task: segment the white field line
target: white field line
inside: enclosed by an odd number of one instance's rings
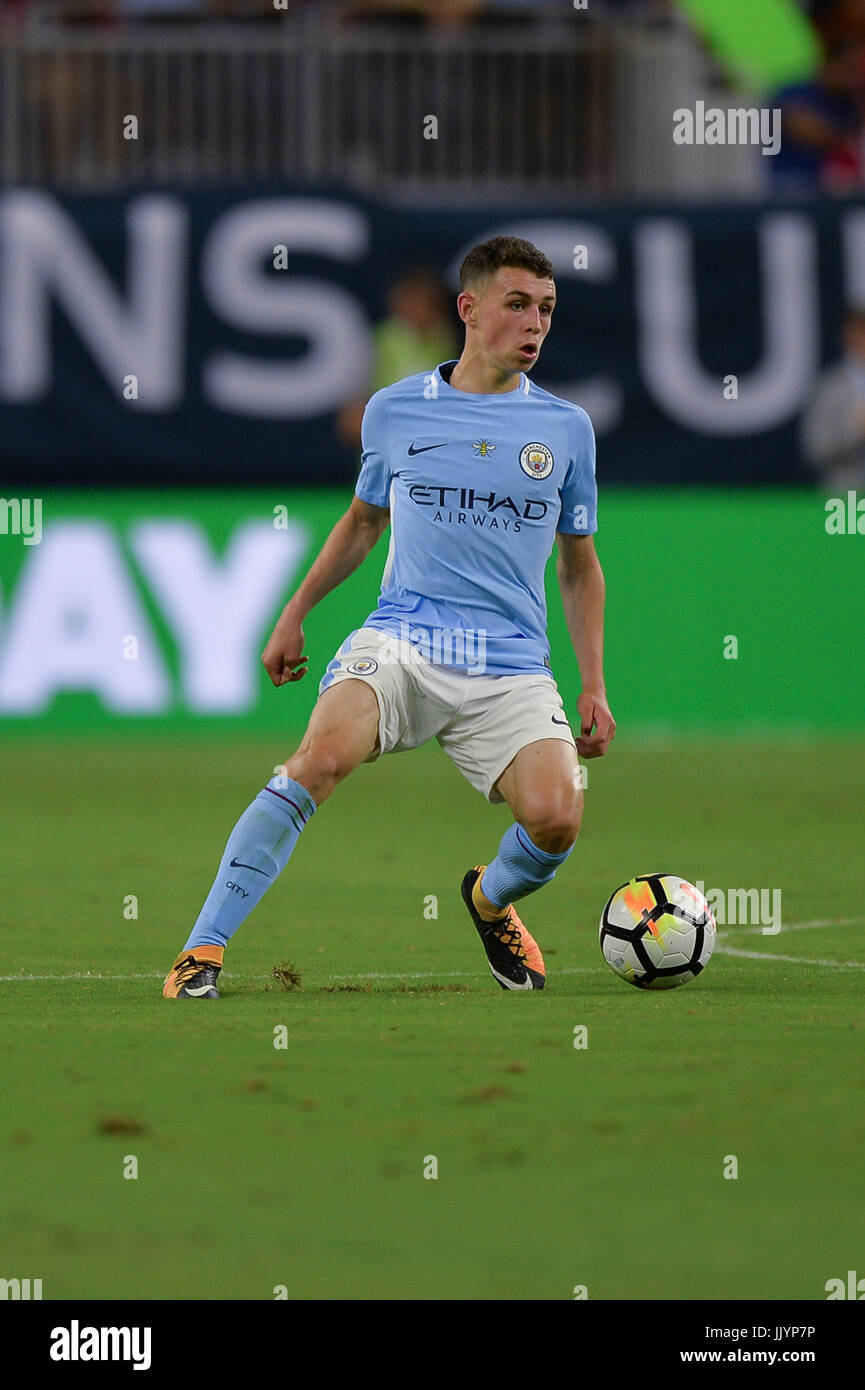
[[[865,917],[818,919],[781,925],[781,932],[777,933],[779,935],[784,932],[827,927],[856,925],[865,922]],[[725,937],[731,931],[755,934],[763,934],[763,926],[739,926],[733,925],[718,933],[718,938]]]
[[[865,969],[865,961],[840,961],[821,958],[805,958],[768,952],[758,952],[733,947],[727,944],[726,939],[730,932],[740,932],[763,935],[762,926],[740,926],[718,931],[717,952],[722,955],[747,959],[772,961],[847,969]],[[819,919],[782,925],[780,935],[787,931],[799,931],[809,929],[858,925],[865,921],[863,917],[852,918]]]
[[[842,969],[850,968],[855,969],[865,969],[865,961],[841,961],[822,958],[805,958],[788,955],[765,953],[736,949],[720,945],[716,948],[718,953],[723,955],[756,960],[801,964]]]
[[[480,971],[431,972],[424,972],[337,974],[317,976],[318,979],[335,981],[404,980],[436,980],[448,978],[486,978],[486,972]],[[104,974],[89,972],[72,972],[68,974],[25,974],[0,976],[0,982],[28,982],[73,980],[90,981],[119,981],[164,979],[163,973],[131,974]],[[236,980],[270,980],[274,978],[272,974],[257,974],[225,971],[226,977]],[[584,968],[568,967],[556,971],[557,975],[597,973],[605,973],[606,967],[597,966]]]
[[[104,974],[89,972],[76,972],[67,974],[38,975],[30,974],[0,976],[0,982],[47,981],[73,980],[118,981],[164,979],[164,973],[151,972],[144,974]],[[418,972],[395,974],[378,974],[373,971],[364,974],[354,975],[325,975],[318,978],[341,981],[364,980],[434,979],[456,977],[479,977],[483,972]],[[226,976],[238,980],[266,980],[274,978],[272,974],[256,974],[244,972],[233,972],[225,970]]]
[[[737,949],[725,943],[730,931],[756,934],[763,932],[760,926],[730,927],[718,933],[717,953],[735,957],[842,968],[864,969],[865,961],[839,961],[820,958],[812,959]],[[486,978],[485,971],[464,971],[442,972],[428,971],[391,973],[367,972],[360,974],[329,974],[318,977],[325,980],[345,982],[373,980],[415,980],[453,978]],[[162,975],[156,972],[140,974],[105,974],[89,972],[71,972],[67,974],[24,974],[0,976],[0,982],[27,982],[77,980],[112,981],[145,980],[162,979]],[[818,919],[782,925],[782,932],[855,925],[865,922],[865,917]],[[555,971],[557,975],[604,973],[606,967],[585,967],[567,967]],[[265,980],[274,978],[269,974],[249,974],[240,972],[232,975],[236,980],[249,979]]]

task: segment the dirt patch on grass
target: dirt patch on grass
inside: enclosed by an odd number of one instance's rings
[[[291,991],[298,989],[302,986],[302,976],[292,963],[286,961],[281,964],[274,966],[272,974],[284,990]]]
[[[97,1121],[97,1132],[110,1135],[142,1135],[147,1133],[147,1128],[143,1123],[129,1117],[117,1114],[111,1114],[100,1117]]]
[[[504,1086],[493,1084],[471,1091],[462,1097],[463,1103],[482,1103],[495,1100],[511,1098],[512,1092]]]

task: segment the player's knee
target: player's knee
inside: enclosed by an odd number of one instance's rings
[[[324,800],[353,768],[353,763],[338,741],[329,737],[316,737],[303,744],[294,756],[286,762],[286,772],[308,790],[318,805]]]
[[[563,854],[573,846],[579,834],[582,811],[582,795],[570,797],[538,803],[530,809],[529,815],[524,817],[522,822],[532,841],[538,848],[549,854]]]

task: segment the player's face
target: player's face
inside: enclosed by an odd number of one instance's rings
[[[549,328],[556,299],[555,287],[552,280],[539,278],[525,269],[502,267],[488,282],[476,300],[477,325],[483,347],[495,365],[506,372],[530,370],[536,361]]]

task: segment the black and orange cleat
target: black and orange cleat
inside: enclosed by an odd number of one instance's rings
[[[461,894],[481,938],[492,974],[504,990],[543,990],[545,983],[545,967],[540,949],[511,904],[500,919],[486,922],[479,914],[473,899],[473,889],[487,866],[481,865],[469,870],[465,875],[461,885]]]
[[[216,999],[220,996],[216,984],[222,966],[224,950],[222,946],[204,945],[186,949],[178,955],[163,984],[163,997],[168,998]]]

